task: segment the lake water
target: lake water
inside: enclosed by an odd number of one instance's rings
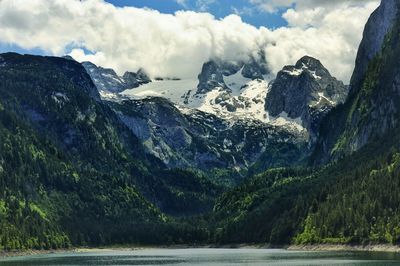
[[[206,266],[227,266],[233,265],[237,266],[254,265],[320,265],[368,265],[372,266],[383,265],[400,265],[400,255],[393,253],[342,252],[310,252],[260,249],[149,249],[145,250],[121,251],[109,251],[78,253],[62,253],[43,255],[20,257],[8,258],[0,260],[0,266],[14,266],[19,265],[23,266],[60,265],[160,265],[185,266],[189,265]]]

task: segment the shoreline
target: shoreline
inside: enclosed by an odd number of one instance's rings
[[[317,244],[313,245],[291,245],[284,249],[291,251],[349,251],[353,252],[357,251],[372,252],[381,252],[400,253],[400,246],[394,245],[385,244],[367,245],[351,245],[331,244]]]
[[[370,245],[344,245],[326,244],[304,245],[273,246],[266,244],[242,244],[220,245],[183,245],[171,245],[149,246],[116,246],[94,247],[78,247],[67,249],[45,250],[27,250],[21,251],[17,250],[11,251],[0,251],[0,259],[25,256],[31,256],[51,254],[72,253],[108,252],[115,251],[131,251],[140,250],[163,249],[281,249],[289,251],[305,251],[303,252],[330,251],[357,252],[381,252],[400,253],[400,246],[384,244]]]

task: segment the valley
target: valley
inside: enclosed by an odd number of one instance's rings
[[[348,85],[335,78],[319,59],[305,55],[276,73],[270,69],[267,56],[261,50],[240,61],[229,61],[214,57],[204,63],[197,78],[151,77],[143,68],[120,75],[115,70],[99,66],[87,61],[81,63],[69,56],[57,57],[0,53],[0,249],[9,250],[44,249],[66,249],[85,246],[93,247],[119,245],[222,245],[256,244],[276,246],[295,245],[400,245],[400,136],[399,131],[400,81],[400,25],[399,4],[394,0],[382,0],[380,7],[372,14],[365,28],[352,79]]]

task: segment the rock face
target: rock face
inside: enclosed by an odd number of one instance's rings
[[[139,87],[140,85],[145,84],[151,82],[150,78],[146,74],[143,69],[139,69],[138,73],[130,72],[126,72],[122,77],[117,75],[117,73],[112,69],[105,68],[99,67],[94,64],[90,62],[83,62],[82,64],[92,79],[101,94],[112,93],[118,93],[128,89]]]
[[[260,53],[260,59],[258,59],[258,60],[253,57],[251,58],[249,62],[244,64],[243,66],[242,73],[243,77],[251,79],[263,79],[266,75],[270,74],[270,71],[266,62],[265,54],[264,53]]]
[[[324,122],[321,129],[321,136],[312,160],[316,163],[322,163],[342,157],[360,149],[370,142],[383,136],[396,129],[399,124],[400,88],[400,68],[398,62],[400,55],[400,19],[397,13],[399,9],[397,1],[389,0],[383,0],[380,7],[372,14],[366,26],[357,59],[355,70],[350,84],[351,90],[348,101],[342,106],[330,114]]]
[[[212,60],[207,62],[203,65],[202,70],[198,77],[199,81],[198,88],[196,94],[204,94],[209,92],[217,88],[223,89],[230,93],[232,93],[230,86],[226,83],[224,78],[238,73],[244,78],[252,80],[259,79],[263,81],[266,75],[270,74],[270,72],[262,54],[260,59],[256,59],[252,57],[246,62],[227,62],[219,60]]]
[[[370,17],[364,29],[363,38],[358,51],[355,68],[354,72],[352,76],[350,89],[351,93],[361,87],[366,72],[370,61],[372,60],[381,49],[385,37],[392,28],[398,11],[398,0],[383,0],[380,6]]]
[[[209,92],[215,88],[221,88],[225,90],[229,90],[229,89],[225,83],[223,77],[223,69],[214,61],[209,61],[203,65],[202,70],[198,77],[199,81],[198,87],[197,94],[204,94],[208,92]]]
[[[199,82],[195,94],[187,94],[185,98],[185,106],[191,108],[217,115],[226,119],[255,119],[261,121],[266,121],[267,117],[263,108],[263,106],[268,88],[268,74],[270,73],[263,59],[256,59],[252,57],[246,62],[227,62],[219,60],[215,60],[205,63],[199,76]]]
[[[298,163],[303,156],[306,137],[301,138],[297,135],[283,129],[262,123],[247,122],[243,121],[235,123],[230,122],[210,114],[194,110],[179,110],[168,100],[161,98],[148,98],[143,100],[125,100],[121,102],[109,102],[113,109],[117,112],[121,119],[142,141],[147,149],[147,152],[159,158],[170,168],[196,168],[206,171],[216,168],[229,169],[247,169],[255,163],[268,150],[270,160],[261,167],[266,168],[273,166],[281,166]],[[284,147],[292,149],[294,156],[287,159],[288,154],[276,152]]]
[[[139,97],[136,98],[124,93],[130,100],[121,97],[112,99],[109,103],[122,120],[142,142],[148,153],[158,158],[170,168],[195,168],[207,171],[211,169],[246,169],[253,173],[260,172],[271,167],[295,165],[301,162],[310,150],[310,136],[314,137],[322,119],[332,108],[346,99],[347,89],[342,83],[331,76],[318,60],[310,57],[304,57],[293,66],[287,66],[278,75],[277,79],[271,84],[265,58],[259,61],[253,58],[246,62],[226,62],[219,60],[210,61],[204,64],[198,78],[197,89],[195,81],[161,79],[133,90]],[[125,74],[125,81],[132,77],[132,85],[140,78],[136,75]],[[146,90],[152,93],[145,98],[139,96],[146,95]],[[184,87],[193,85],[192,89]]]
[[[251,57],[245,62],[228,62],[216,59],[205,63],[197,80],[155,79],[152,83],[141,70],[136,73],[125,73],[123,77],[118,77],[114,71],[95,67],[93,64],[85,63],[87,68],[99,90],[122,120],[141,141],[149,154],[154,155],[170,168],[196,168],[207,171],[211,169],[247,169],[253,173],[262,171],[270,167],[296,165],[308,154],[318,135],[318,131],[321,121],[332,108],[346,100],[347,87],[330,75],[329,71],[316,59],[306,56],[302,58],[293,66],[286,66],[272,83],[265,57],[261,54],[258,58]],[[138,88],[120,93],[126,87],[132,88],[138,86]],[[115,92],[106,95],[103,92]]]
[[[285,116],[291,119],[301,119],[303,127],[307,128],[313,136],[316,134],[321,120],[333,107],[345,101],[347,94],[347,88],[342,82],[331,76],[328,70],[317,60],[311,57],[305,56],[298,61],[295,66],[286,66],[278,73],[277,78],[273,81],[266,99],[265,108],[271,117]]]
[[[134,88],[138,87],[143,84],[146,84],[151,82],[151,80],[147,75],[144,70],[144,69],[140,68],[136,73],[132,72],[125,72],[123,76],[122,77],[126,85],[125,87],[128,88]]]

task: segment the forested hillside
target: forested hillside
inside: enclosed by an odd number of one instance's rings
[[[101,102],[97,90],[81,65],[74,61],[57,58],[3,54],[0,70],[0,169],[0,221],[1,225],[0,244],[2,248],[57,248],[71,245],[123,243],[127,242],[142,243],[160,243],[174,240],[174,230],[186,230],[183,225],[173,229],[173,221],[160,211],[183,215],[200,213],[212,209],[214,196],[222,190],[206,178],[189,171],[166,171],[158,160],[145,154],[140,144],[109,107]],[[175,239],[183,239],[184,235],[179,234]]]
[[[372,143],[350,157],[320,168],[308,169],[273,169],[253,178],[241,186],[223,195],[216,204],[214,214],[217,222],[215,226],[215,240],[219,243],[258,243],[287,244],[291,243],[302,244],[328,243],[343,244],[392,243],[396,245],[399,241],[399,199],[398,192],[400,188],[399,169],[399,159],[400,137],[390,132],[385,136],[390,138]]]

